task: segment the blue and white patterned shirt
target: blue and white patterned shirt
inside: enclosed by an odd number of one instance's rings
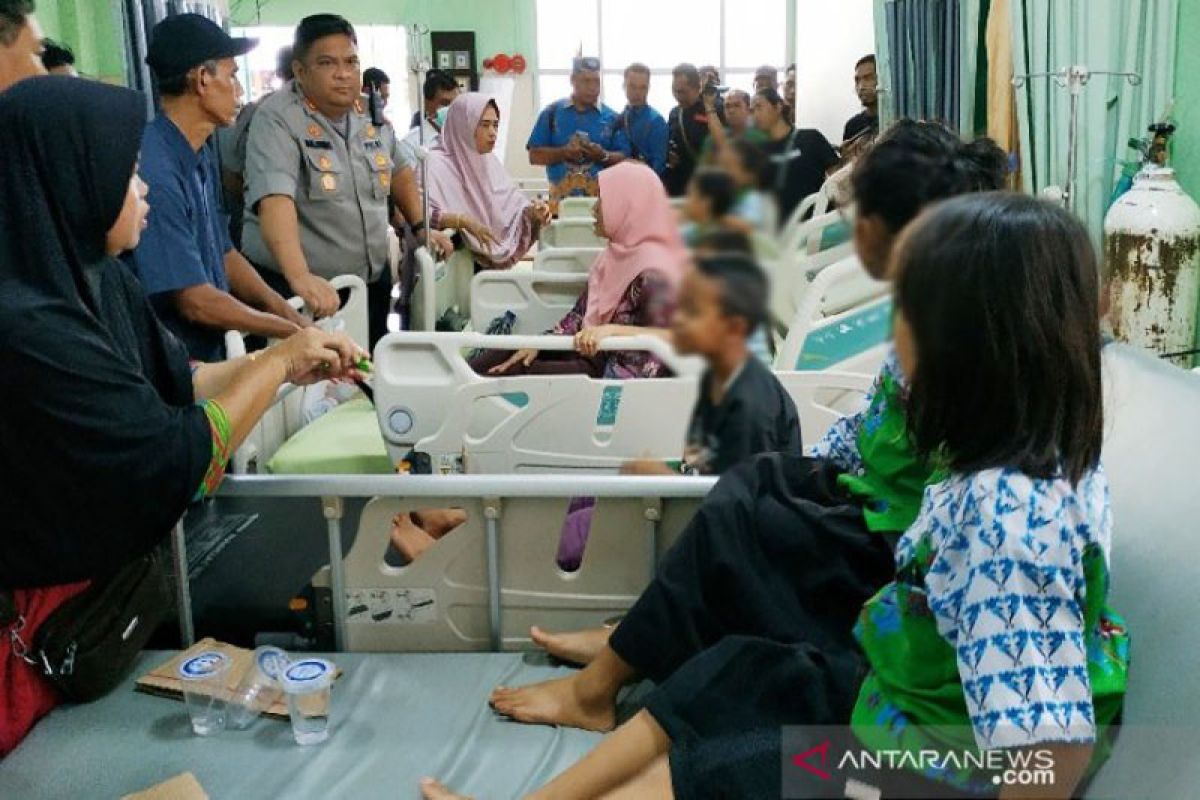
[[[929,606],[939,631],[956,651],[958,668],[977,743],[982,748],[1027,746],[1045,742],[1093,742],[1096,735],[1084,632],[1085,582],[1082,559],[1086,547],[1099,544],[1107,564],[1112,524],[1107,480],[1099,467],[1074,486],[1066,479],[1034,479],[1010,469],[993,469],[967,475],[958,474],[927,488],[919,517],[897,544],[897,564],[908,563],[921,540],[927,537],[933,556],[925,578]]]
[[[820,441],[811,447],[808,454],[811,458],[828,459],[850,473],[860,474],[864,468],[858,445],[859,434],[865,424],[870,424],[869,411],[875,396],[886,376],[891,375],[899,386],[907,387],[907,380],[900,365],[894,346],[890,345],[882,366],[859,412],[842,417],[834,423]]]

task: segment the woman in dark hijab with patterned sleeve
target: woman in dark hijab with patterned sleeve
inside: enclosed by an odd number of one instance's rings
[[[114,256],[135,246],[145,222],[147,187],[137,178],[136,167],[146,112],[145,97],[132,91],[64,77],[29,78],[0,95],[0,295],[0,589],[13,596],[17,622],[0,622],[0,757],[17,744],[35,721],[59,701],[37,669],[13,654],[13,633],[28,644],[48,614],[94,581],[102,581],[161,542],[192,500],[207,495],[219,484],[227,459],[269,407],[280,385],[350,375],[361,354],[349,339],[311,329],[258,355],[214,365],[189,363],[185,348],[158,322],[135,277]]]

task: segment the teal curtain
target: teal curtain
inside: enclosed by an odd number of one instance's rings
[[[1014,70],[1017,75],[1056,70],[1076,64],[1098,71],[1133,71],[1141,74],[1142,84],[1132,87],[1124,78],[1096,75],[1084,89],[1080,98],[1075,209],[1099,243],[1104,217],[1123,160],[1129,158],[1127,139],[1144,135],[1147,125],[1162,116],[1170,100],[1174,77],[1175,47],[1174,27],[1178,16],[1178,0],[1013,0],[1011,8],[1014,43]],[[1049,186],[1066,184],[1070,92],[1047,79],[1032,79],[1016,91],[1024,190],[1037,193]]]
[[[876,51],[881,90],[880,114],[883,126],[902,116],[945,120],[969,139],[986,129],[986,55],[982,36],[990,0],[874,0]]]
[[[884,0],[876,5],[877,28],[881,14],[888,55],[886,79],[890,92],[887,101],[894,116],[942,120],[955,127],[960,123],[960,85],[961,50],[963,46],[961,7],[974,0]]]

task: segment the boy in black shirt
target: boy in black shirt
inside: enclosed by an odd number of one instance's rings
[[[762,452],[801,452],[800,422],[794,403],[770,370],[750,354],[746,339],[765,321],[768,291],[766,276],[754,261],[744,255],[726,253],[700,259],[683,282],[672,328],[675,349],[682,354],[698,354],[705,358],[709,366],[700,380],[700,389],[687,434],[682,471],[689,474],[718,475],[745,459]],[[673,470],[661,462],[639,461],[626,466],[626,473],[657,474]]]

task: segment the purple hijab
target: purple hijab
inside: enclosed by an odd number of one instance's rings
[[[487,258],[495,268],[509,268],[527,252],[534,242],[533,228],[525,212],[530,203],[507,174],[501,162],[494,153],[480,154],[475,143],[475,131],[484,112],[489,105],[496,106],[494,98],[478,93],[466,93],[457,97],[449,107],[439,142],[431,149],[427,162],[427,183],[431,215],[437,217],[443,214],[466,214],[478,220],[493,232],[497,241],[489,250],[464,233],[470,247],[476,253]]]

